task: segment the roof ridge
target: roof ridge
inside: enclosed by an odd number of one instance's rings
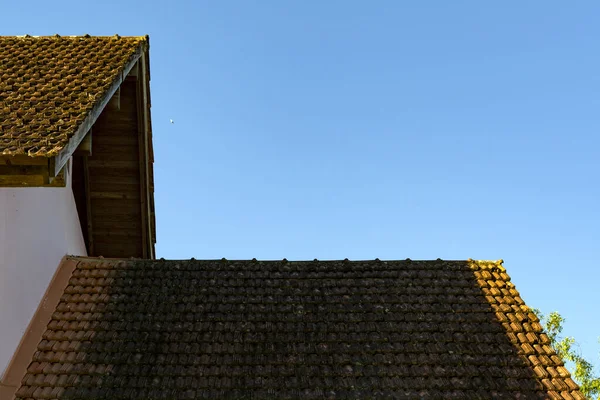
[[[49,39],[53,38],[58,39],[66,39],[89,38],[100,38],[127,39],[135,39],[144,40],[148,39],[149,35],[143,35],[139,36],[133,35],[122,36],[118,34],[112,35],[92,35],[88,34],[78,35],[61,35],[57,34],[51,35],[33,35],[25,34],[23,35],[0,35],[0,38],[12,38],[25,39],[29,38],[36,39],[43,39],[41,38]]]
[[[289,262],[293,263],[300,262],[385,262],[415,262],[419,263],[424,262],[460,262],[471,263],[479,265],[486,265],[503,266],[504,259],[494,260],[486,260],[460,259],[412,259],[408,258],[404,259],[357,259],[353,260],[346,258],[326,259],[322,260],[316,259],[299,259],[295,260],[281,259],[269,259],[243,258],[239,259],[213,258],[199,259],[194,257],[183,259],[167,259],[163,258],[157,259],[131,258],[106,258],[102,256],[95,257],[87,256],[79,256],[71,255],[67,258],[76,260],[89,261],[156,261],[175,262],[194,261],[215,262],[219,261],[238,262],[246,262],[250,261],[261,262]]]

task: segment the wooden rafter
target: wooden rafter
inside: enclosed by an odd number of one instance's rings
[[[83,174],[84,183],[85,199],[85,205],[86,213],[87,227],[81,227],[87,229],[88,247],[87,251],[90,256],[94,255],[94,240],[92,218],[91,200],[90,189],[89,166],[88,156],[82,156]]]
[[[61,187],[65,186],[64,168],[50,180],[49,174],[49,159],[44,157],[32,157],[22,155],[18,156],[0,156],[0,187]]]
[[[75,151],[73,155],[82,156],[91,156],[92,154],[92,129],[90,129]]]
[[[140,198],[141,218],[142,250],[144,259],[149,257],[149,244],[147,232],[148,230],[148,220],[146,211],[148,199],[147,192],[147,179],[146,175],[147,165],[147,160],[145,126],[144,122],[146,115],[144,108],[146,103],[145,98],[144,81],[145,77],[144,72],[144,57],[142,57],[138,63],[138,70],[136,90],[137,115],[138,127],[138,148],[139,154],[138,158],[140,175]]]

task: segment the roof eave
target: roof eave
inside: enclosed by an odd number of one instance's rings
[[[68,160],[78,147],[120,86],[141,57],[148,49],[148,45],[146,41],[142,41],[136,51],[120,73],[113,82],[108,90],[94,106],[69,140],[66,146],[61,149],[56,155],[49,160],[50,164],[49,173],[50,177],[56,176],[65,165]]]

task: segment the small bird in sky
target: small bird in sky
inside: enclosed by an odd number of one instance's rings
[[[170,123],[173,124],[174,124],[174,120],[172,119],[170,119]]]

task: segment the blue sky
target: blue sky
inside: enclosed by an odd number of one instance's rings
[[[600,101],[599,2],[542,1],[499,3],[472,1],[440,2],[361,1],[206,1],[136,2],[31,1],[25,3],[3,0],[0,34],[63,35],[150,35],[158,242],[159,258],[363,259],[502,259],[526,302],[547,312],[558,309],[567,319],[565,333],[576,336],[586,357],[598,364],[600,325],[598,313],[600,218]]]

